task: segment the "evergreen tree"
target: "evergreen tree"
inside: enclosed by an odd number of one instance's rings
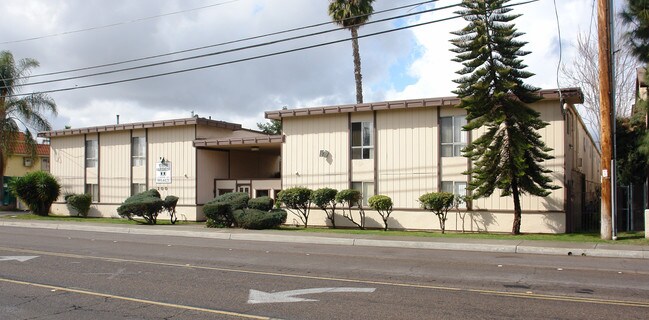
[[[649,63],[649,0],[626,0],[626,6],[620,15],[625,23],[629,26],[629,30],[627,33],[627,37],[633,53],[642,63]]]
[[[553,158],[548,153],[551,149],[546,147],[537,130],[548,125],[539,118],[540,114],[526,105],[539,100],[539,96],[535,93],[538,89],[522,82],[534,74],[526,71],[521,58],[529,53],[520,49],[527,43],[516,40],[521,34],[511,22],[521,15],[508,14],[512,9],[504,6],[509,0],[463,0],[461,4],[462,9],[456,13],[462,15],[468,23],[467,27],[452,33],[459,38],[451,40],[457,57],[453,61],[462,63],[464,67],[456,73],[462,76],[455,81],[459,86],[454,92],[461,100],[459,107],[467,110],[467,124],[465,130],[484,128],[486,132],[464,148],[464,155],[473,161],[473,168],[466,173],[472,177],[468,187],[474,198],[490,196],[496,188],[501,189],[501,196],[512,196],[514,204],[514,219],[512,234],[519,234],[521,223],[521,195],[526,193],[543,197],[550,194],[549,189],[556,189],[547,175],[550,171],[541,166],[542,161]]]

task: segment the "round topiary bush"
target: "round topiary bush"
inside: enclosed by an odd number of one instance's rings
[[[87,217],[89,211],[91,206],[92,198],[90,194],[72,194],[65,197],[66,201],[71,207],[77,211],[78,216]]]
[[[268,211],[272,209],[273,207],[274,202],[272,198],[265,196],[264,197],[260,197],[248,200],[248,208],[261,210],[262,211]]]
[[[11,192],[25,203],[34,214],[43,216],[47,216],[52,204],[60,195],[60,186],[56,179],[50,174],[48,172],[40,171],[36,171],[25,174],[23,177],[19,177],[12,180],[9,186]]]
[[[287,220],[287,214],[285,210],[277,209],[269,211],[264,211],[256,209],[247,209],[245,210],[238,210],[234,211],[234,216],[237,221],[238,226],[245,229],[253,229],[257,230],[277,228]]]
[[[147,191],[134,195],[126,199],[124,203],[117,208],[117,211],[120,216],[133,220],[133,216],[138,216],[143,218],[147,224],[156,224],[158,214],[163,210],[164,202],[161,198],[159,192],[155,188]]]

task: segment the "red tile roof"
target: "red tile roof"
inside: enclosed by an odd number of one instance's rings
[[[28,150],[27,145],[24,141],[25,141],[25,137],[24,133],[19,133],[18,139],[18,143],[14,146],[13,153],[19,155],[27,155],[29,154]],[[49,156],[50,152],[50,145],[46,144],[36,144],[36,154],[40,156]]]

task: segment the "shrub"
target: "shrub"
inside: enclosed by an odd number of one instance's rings
[[[424,209],[428,210],[434,213],[438,218],[440,226],[442,233],[445,233],[445,223],[447,219],[447,214],[449,209],[453,207],[454,201],[455,196],[451,193],[443,192],[433,192],[424,194],[419,197],[419,201]]]
[[[65,196],[65,199],[70,206],[77,211],[78,216],[87,217],[89,211],[91,206],[92,198],[90,194],[73,194]]]
[[[36,171],[25,174],[23,177],[19,177],[12,180],[9,186],[10,191],[24,202],[34,214],[44,216],[48,215],[51,205],[60,196],[60,186],[56,179],[49,173],[42,171]]]
[[[368,199],[368,203],[370,207],[378,212],[382,219],[384,223],[384,231],[388,231],[388,220],[393,208],[393,203],[391,198],[387,196],[383,195],[374,195]]]
[[[307,188],[301,187],[295,187],[280,191],[277,197],[277,201],[282,203],[291,210],[294,210],[294,212],[303,223],[305,228],[307,228],[310,210],[311,198],[312,190]]]
[[[362,230],[366,229],[365,228],[365,213],[362,207],[362,194],[360,191],[352,189],[347,189],[339,191],[336,195],[336,202],[343,204],[348,210],[348,213],[343,209],[343,216]],[[356,207],[359,217],[358,222],[353,216],[352,207]]]
[[[218,228],[231,227],[235,222],[232,207],[229,203],[225,202],[211,202],[204,205],[203,211],[207,218],[206,226],[210,228]]]
[[[203,211],[208,219],[206,225],[208,228],[228,228],[233,226],[236,222],[233,213],[236,210],[240,210],[246,208],[250,199],[248,193],[239,192],[234,193],[227,193],[217,197],[204,205]]]
[[[248,200],[248,208],[253,209],[255,209],[263,211],[268,211],[272,209],[273,208],[273,204],[274,202],[272,198],[265,196],[264,197],[260,197]]]
[[[156,224],[158,215],[164,208],[164,202],[161,198],[159,193],[156,189],[152,189],[127,198],[124,203],[117,208],[118,214],[131,220],[133,219],[133,216],[138,216],[143,218],[147,224]]]
[[[245,229],[255,229],[257,230],[275,228],[286,222],[287,214],[285,210],[277,209],[269,211],[264,211],[256,209],[234,210],[234,215],[237,221],[238,226]]]
[[[311,198],[312,202],[319,208],[324,211],[326,215],[328,220],[330,220],[333,228],[336,228],[335,222],[336,196],[338,192],[337,190],[330,188],[321,188],[313,191]]]
[[[250,198],[248,193],[242,192],[234,192],[230,193],[227,193],[220,196],[210,202],[227,202],[232,206],[232,210],[236,210],[246,208]]]
[[[174,225],[177,221],[176,210],[177,203],[179,199],[178,197],[171,195],[165,197],[163,201],[163,206],[164,210],[168,212],[170,216],[170,222]]]

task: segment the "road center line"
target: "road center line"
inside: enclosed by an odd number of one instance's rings
[[[312,276],[248,270],[227,268],[213,267],[161,262],[94,256],[63,253],[25,249],[2,247],[0,245],[0,250],[15,252],[54,256],[81,259],[89,259],[113,262],[121,262],[154,265],[172,267],[238,273],[280,277],[342,282],[372,285],[438,290],[474,293],[495,296],[502,296],[531,299],[560,301],[580,303],[611,305],[649,308],[649,302],[640,302],[604,299],[591,298],[568,296],[510,292],[504,291],[460,288],[454,287],[436,286],[406,283],[388,282],[368,280]]]
[[[206,313],[224,315],[249,319],[269,320],[272,318],[253,315],[220,310],[189,306],[162,302],[142,299],[120,296],[109,294],[90,291],[43,284],[0,278],[0,282],[12,283],[13,284],[30,286],[73,293],[120,300],[139,303],[186,310],[196,311]]]

